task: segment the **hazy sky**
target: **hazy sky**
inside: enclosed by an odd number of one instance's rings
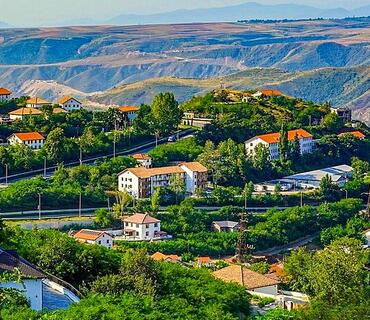
[[[292,3],[306,4],[321,7],[343,7],[351,9],[364,5],[369,4],[370,0],[187,0],[183,1],[173,0],[0,0],[0,20],[13,25],[37,25],[41,23],[54,21],[58,22],[72,20],[78,18],[90,18],[98,20],[104,20],[122,14],[129,13],[148,14],[168,11],[185,8],[189,9],[203,7],[203,8],[236,4],[253,1],[265,4]]]

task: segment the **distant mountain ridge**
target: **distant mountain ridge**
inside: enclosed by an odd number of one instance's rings
[[[150,24],[184,23],[201,22],[229,22],[241,20],[260,19],[297,19],[320,18],[341,18],[353,16],[365,16],[370,15],[370,6],[366,6],[352,10],[348,10],[341,8],[320,9],[312,6],[295,4],[288,4],[266,5],[255,2],[249,2],[238,5],[210,8],[186,10],[185,9],[148,15],[122,14],[107,21],[108,24],[121,25]]]

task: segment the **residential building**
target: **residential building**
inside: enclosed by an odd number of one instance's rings
[[[353,168],[348,165],[341,165],[307,172],[306,172],[293,175],[285,177],[281,180],[293,183],[296,187],[303,188],[319,188],[322,180],[325,176],[328,176],[334,184],[338,185],[339,187],[343,187],[346,182],[352,177]]]
[[[166,255],[160,252],[157,252],[152,255],[151,256],[152,259],[156,261],[165,261],[175,263],[177,263],[181,261],[181,257],[180,257],[177,255]]]
[[[214,261],[208,256],[200,256],[202,257],[197,257],[195,260],[198,267],[210,267],[214,265]]]
[[[140,153],[142,154],[134,154],[132,157],[138,162],[140,167],[149,168],[152,166],[152,159],[149,155]]]
[[[9,280],[9,281],[0,280],[0,288],[9,288],[18,290],[24,294],[29,302],[32,309],[37,311],[42,310],[43,306],[43,279],[46,279],[48,277],[42,271],[32,264],[19,256],[16,252],[12,251],[4,250],[0,248],[0,273],[6,272],[11,273],[16,271],[21,273],[22,278],[22,282],[13,281]]]
[[[0,88],[0,102],[4,101],[9,100],[10,97],[12,93],[9,89],[4,88]]]
[[[60,107],[55,107],[57,108],[53,108],[53,114],[63,114],[68,113],[68,111]]]
[[[70,96],[63,96],[58,102],[59,106],[65,110],[69,112],[76,110],[80,110],[82,107],[82,103],[76,99]]]
[[[131,123],[135,120],[137,116],[137,112],[141,109],[135,106],[121,106],[123,107],[119,107],[118,110],[127,115],[128,121]]]
[[[8,139],[8,142],[10,145],[23,144],[29,147],[34,150],[36,150],[41,149],[44,144],[45,140],[45,138],[40,133],[36,132],[29,132],[25,133],[15,133],[11,135]]]
[[[29,116],[40,116],[43,114],[40,110],[30,107],[25,107],[9,112],[10,121],[11,120],[21,120]]]
[[[160,227],[160,220],[150,216],[149,214],[142,214],[138,213],[123,219],[124,229],[124,234],[127,239],[131,240],[144,241],[155,240],[155,239],[159,240],[163,238],[166,238],[167,234],[163,232],[161,232]]]
[[[279,160],[279,153],[278,146],[280,138],[280,133],[271,133],[267,134],[256,136],[246,141],[245,144],[247,155],[252,156],[254,155],[256,147],[261,144],[269,148],[270,156],[270,160]],[[300,151],[302,155],[313,152],[314,144],[313,137],[310,133],[305,130],[301,129],[288,131],[288,141],[293,141],[297,137],[300,143]]]
[[[200,115],[195,114],[195,112],[184,112],[184,114],[182,120],[182,124],[187,126],[191,126],[200,128],[204,128],[207,125],[212,123],[213,119],[209,118],[206,118]]]
[[[253,98],[260,99],[268,98],[274,96],[278,97],[279,96],[283,96],[283,94],[281,91],[274,89],[262,89],[264,90],[259,90],[253,94],[252,95]]]
[[[331,108],[331,112],[336,113],[341,121],[344,123],[347,123],[352,121],[352,110],[346,107],[342,107],[338,108]]]
[[[52,105],[52,103],[41,98],[37,97],[32,97],[34,98],[29,98],[26,102],[26,107],[31,108],[35,108],[37,109],[47,105]]]
[[[238,222],[230,221],[213,221],[212,223],[212,227],[214,231],[219,232],[233,232],[238,231],[239,227],[239,223]]]
[[[162,167],[156,168],[129,168],[125,170],[118,175],[118,191],[126,191],[136,198],[148,198],[153,194],[156,188],[169,186],[180,181],[184,184],[186,193],[189,194],[194,194],[198,188],[204,189],[206,187],[208,176],[207,168],[202,165],[198,162],[191,162],[187,163],[183,163],[177,166]]]
[[[339,134],[340,137],[347,136],[349,135],[359,139],[362,140],[364,140],[366,136],[361,131],[357,130],[356,131],[346,132]]]
[[[264,294],[274,296],[278,295],[278,284],[281,282],[274,277],[270,277],[253,271],[241,265],[231,265],[217,271],[213,272],[213,276],[226,282],[234,282],[239,284],[244,287],[252,294]]]
[[[92,230],[86,229],[82,229],[73,235],[74,238],[80,242],[84,243],[93,244],[99,245],[107,248],[110,249],[113,247],[113,239],[111,235],[104,231]]]

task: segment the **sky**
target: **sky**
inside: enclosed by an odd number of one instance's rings
[[[200,0],[188,0],[184,1],[174,0],[10,0],[0,0],[0,21],[19,26],[26,26],[39,25],[43,23],[49,23],[73,20],[77,18],[85,18],[103,21],[121,14],[149,14],[170,11],[178,9],[185,9],[214,7],[231,5],[254,1],[263,4],[293,3],[310,5],[322,8],[339,7],[351,9],[370,4],[370,0]]]

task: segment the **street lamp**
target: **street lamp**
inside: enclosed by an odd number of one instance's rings
[[[80,191],[79,196],[79,217],[81,217],[82,213],[81,215],[82,211],[82,194]]]
[[[301,191],[301,197],[300,202],[300,206],[303,207],[303,191]]]
[[[8,183],[8,164],[5,164],[5,184],[7,187]]]
[[[38,193],[38,208],[39,220],[41,220],[41,193]]]
[[[45,155],[44,157],[44,178],[46,178],[47,172],[47,159]]]

